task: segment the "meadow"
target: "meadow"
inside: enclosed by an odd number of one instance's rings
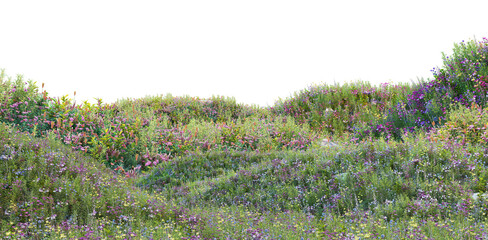
[[[187,96],[149,96],[138,99],[121,99],[114,103],[76,103],[76,94],[59,97],[50,97],[45,86],[19,76],[9,78],[2,69],[0,76],[0,224],[1,239],[488,239],[488,38],[454,44],[453,54],[449,56],[442,54],[443,66],[432,69],[433,78],[409,84],[386,83],[377,85],[359,81],[332,85],[318,84],[296,92],[288,98],[277,100],[273,106],[264,108],[237,103],[233,97],[215,96],[209,99]],[[323,144],[323,138],[334,144]]]

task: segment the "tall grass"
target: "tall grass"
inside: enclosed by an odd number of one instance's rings
[[[237,104],[234,98],[215,96],[211,98],[160,96],[120,100],[114,103],[77,104],[67,96],[52,98],[43,87],[20,76],[11,78],[0,72],[0,235],[4,239],[301,239],[482,239],[488,237],[486,233],[488,206],[488,119],[486,111],[488,64],[488,40],[457,43],[451,56],[443,55],[444,66],[433,70],[433,78],[413,84],[382,84],[375,86],[365,82],[313,85],[267,108]]]

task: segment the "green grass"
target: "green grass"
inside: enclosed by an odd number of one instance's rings
[[[340,85],[315,85],[300,91],[286,99],[280,99],[270,108],[261,108],[238,103],[232,98],[217,96],[211,98],[160,96],[121,100],[110,104],[101,102],[76,104],[69,97],[53,98],[41,87],[20,77],[10,78],[2,71],[0,75],[0,229],[1,239],[487,239],[488,189],[488,120],[486,106],[486,82],[488,74],[488,40],[456,44],[453,56],[444,56],[445,66],[434,73],[434,78],[413,84],[383,84],[376,86],[363,82],[353,82]],[[334,144],[325,146],[320,145],[325,137]]]

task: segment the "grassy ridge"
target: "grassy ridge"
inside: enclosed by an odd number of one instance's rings
[[[485,232],[488,210],[488,114],[486,109],[488,85],[488,40],[455,43],[453,56],[443,56],[444,66],[433,71],[433,79],[420,81],[416,84],[382,84],[377,87],[363,81],[338,85],[316,85],[298,92],[289,98],[277,101],[273,107],[263,108],[236,103],[235,99],[217,96],[209,98],[161,96],[121,100],[115,103],[77,104],[67,96],[54,99],[41,87],[18,76],[14,79],[0,73],[0,186],[0,237],[7,239],[266,239],[368,239],[373,238],[396,239],[478,239],[488,237]],[[320,146],[323,138],[331,140],[334,144]]]

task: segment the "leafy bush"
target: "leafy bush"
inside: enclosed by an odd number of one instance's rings
[[[439,125],[444,123],[446,119],[446,115],[452,107],[457,107],[459,103],[465,106],[470,106],[472,102],[484,107],[488,98],[487,94],[488,88],[488,39],[484,38],[479,43],[474,40],[454,45],[452,56],[447,56],[443,53],[443,68],[433,70],[434,79],[427,82],[420,82],[419,86],[409,95],[406,103],[398,105],[390,110],[390,114],[387,120],[395,119],[395,127],[400,129],[411,130],[415,128],[421,128],[427,130],[431,129],[435,124]]]
[[[450,112],[447,119],[446,123],[438,129],[432,135],[433,139],[448,140],[452,140],[460,142],[463,144],[475,144],[488,145],[488,111],[475,103],[472,103],[471,107],[468,108],[461,105],[457,109]]]

